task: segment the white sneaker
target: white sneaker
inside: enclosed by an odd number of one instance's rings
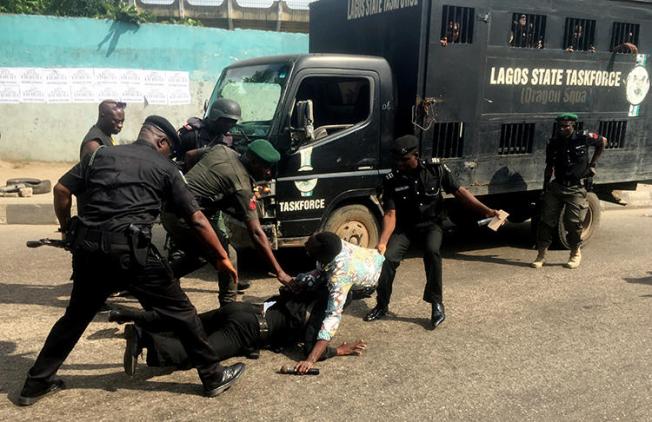
[[[579,248],[572,250],[571,251],[568,262],[567,261],[566,268],[572,269],[575,269],[579,267],[581,262],[581,251]]]
[[[530,264],[531,267],[537,269],[542,268],[545,262],[546,249],[539,249],[538,254],[534,261]]]

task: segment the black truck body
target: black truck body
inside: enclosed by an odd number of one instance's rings
[[[321,0],[310,5],[310,55],[259,59],[236,63],[233,67],[276,62],[287,64],[277,106],[264,130],[254,131],[244,122],[241,130],[249,136],[267,136],[284,153],[270,194],[263,202],[268,227],[278,246],[297,245],[314,230],[328,228],[363,245],[376,242],[381,214],[376,192],[382,176],[391,166],[389,144],[394,137],[413,132],[421,139],[421,156],[442,158],[464,185],[491,205],[506,209],[517,222],[533,216],[532,205],[542,186],[546,143],[555,131],[555,117],[565,111],[579,114],[578,128],[595,131],[609,138],[609,145],[600,161],[593,188],[598,195],[608,200],[613,189],[635,187],[635,183],[652,179],[652,144],[648,101],[649,79],[648,54],[652,41],[652,4],[648,1],[545,1],[336,0]],[[315,115],[308,136],[294,136],[305,128],[303,119],[297,128],[298,104],[309,99]],[[599,219],[598,200],[591,202],[587,226]],[[223,95],[224,73],[212,97]]]

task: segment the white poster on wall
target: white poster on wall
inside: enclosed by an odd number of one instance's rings
[[[144,103],[158,105],[173,105],[190,104],[192,100],[190,92],[190,79],[189,72],[143,69],[91,68],[20,68],[0,67],[0,103],[94,103],[107,99],[113,99],[129,103]]]

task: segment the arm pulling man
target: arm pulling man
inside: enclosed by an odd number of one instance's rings
[[[570,113],[564,113],[557,117],[559,132],[550,140],[546,149],[546,166],[544,171],[543,198],[543,203],[540,221],[537,232],[537,256],[531,264],[532,268],[540,268],[544,265],[546,252],[552,242],[553,234],[557,227],[562,207],[565,207],[563,216],[564,226],[567,231],[567,241],[571,248],[570,255],[566,267],[572,269],[579,267],[581,260],[581,237],[587,205],[586,199],[587,191],[582,183],[582,179],[595,175],[595,167],[598,159],[606,147],[607,139],[593,132],[586,131],[579,133],[575,130],[577,115]],[[589,161],[589,149],[592,145],[596,150]]]
[[[387,312],[396,271],[412,242],[419,244],[424,250],[423,257],[427,280],[422,300],[432,304],[431,325],[434,330],[445,318],[443,302],[442,269],[440,250],[442,240],[443,200],[442,191],[452,194],[465,205],[486,217],[495,217],[499,215],[497,211],[486,206],[476,198],[465,188],[458,185],[453,175],[447,166],[434,159],[428,161],[419,159],[418,148],[418,139],[412,135],[406,135],[395,139],[392,150],[396,163],[396,168],[386,175],[383,185],[383,227],[377,248],[386,257],[378,285],[377,304],[365,317],[365,321],[372,321],[384,317]]]
[[[223,211],[246,225],[250,237],[256,248],[262,253],[282,284],[286,284],[292,279],[285,272],[277,261],[258,219],[256,199],[253,192],[253,179],[258,180],[268,179],[271,175],[271,167],[280,160],[280,155],[268,141],[260,139],[252,142],[245,153],[241,156],[233,150],[223,145],[217,145],[211,148],[186,176],[189,188],[209,218],[218,211]],[[184,253],[170,263],[178,277],[194,270],[203,265],[198,258],[203,252],[194,246],[193,237],[189,232],[185,222],[164,211],[162,222],[170,234],[175,245]],[[236,296],[236,281],[224,274],[219,274],[219,303],[224,304],[234,301]],[[222,243],[227,247],[229,240],[220,234]]]

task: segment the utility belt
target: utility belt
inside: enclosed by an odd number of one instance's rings
[[[153,247],[151,243],[151,228],[130,224],[125,232],[118,232],[99,230],[88,227],[78,222],[71,230],[70,236],[72,249],[79,249],[91,251],[99,251],[105,254],[120,254],[129,253],[133,262],[142,267],[146,264],[148,254]]]
[[[582,181],[579,179],[555,179],[554,182],[562,186],[566,187],[583,186]]]

